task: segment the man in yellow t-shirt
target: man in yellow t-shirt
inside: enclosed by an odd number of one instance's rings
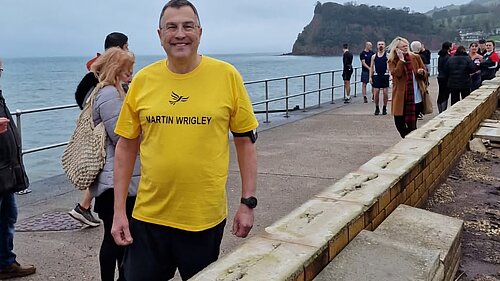
[[[172,0],[165,5],[161,13],[158,35],[168,58],[147,66],[135,75],[124,102],[115,131],[121,137],[116,147],[114,180],[115,188],[115,211],[112,233],[117,245],[128,245],[123,264],[126,280],[156,280],[159,276],[172,278],[177,268],[183,280],[188,279],[218,258],[221,241],[227,215],[227,207],[225,187],[228,173],[229,151],[228,131],[233,133],[242,182],[242,193],[241,204],[233,219],[232,233],[239,237],[246,237],[253,225],[254,216],[256,183],[256,136],[254,132],[258,125],[241,77],[234,67],[224,62],[197,54],[202,31],[196,9],[188,0]],[[141,179],[132,218],[129,224],[125,214],[125,201],[133,164],[140,146]]]

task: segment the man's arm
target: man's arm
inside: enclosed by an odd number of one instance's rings
[[[374,54],[373,56],[372,54],[371,61],[369,71],[369,83],[372,84],[373,84],[374,65],[374,61],[376,54]]]
[[[140,141],[140,137],[133,139],[128,139],[120,136],[115,149],[114,170],[114,215],[111,233],[117,245],[127,245],[132,244],[133,240],[129,230],[129,225],[126,213],[126,201],[128,194],[128,188],[133,172],[136,157],[139,150]]]
[[[255,195],[256,189],[257,166],[256,155],[256,146],[250,137],[234,137],[234,142],[235,144],[242,183],[242,197],[247,198]],[[232,232],[235,236],[243,238],[247,236],[253,226],[254,218],[254,210],[243,204],[240,205],[233,220]]]

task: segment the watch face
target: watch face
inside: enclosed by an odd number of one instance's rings
[[[254,208],[257,206],[257,199],[254,197],[252,196],[248,198],[243,198],[241,199],[241,203],[242,203],[248,206],[248,207],[253,209]]]

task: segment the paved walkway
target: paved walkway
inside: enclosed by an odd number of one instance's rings
[[[338,103],[306,112],[295,111],[290,118],[274,121],[268,124],[261,124],[258,143],[258,191],[259,205],[256,211],[256,219],[253,234],[263,231],[265,227],[287,214],[314,195],[377,155],[400,140],[391,115],[381,116],[373,116],[374,104],[370,102],[366,104],[362,103],[362,98],[360,94],[349,104]],[[35,221],[45,215],[46,220],[52,219],[59,214],[63,226],[76,227],[78,230],[60,231],[37,231],[17,232],[15,238],[15,250],[21,263],[34,263],[37,267],[37,274],[21,280],[99,280],[98,255],[103,228],[80,228],[64,215],[80,200],[81,192],[74,190],[67,182],[63,175],[35,183],[30,188],[34,191],[28,195],[18,196],[19,216],[18,223],[19,227],[29,228],[28,221]],[[246,240],[233,237],[230,233],[231,220],[239,204],[240,188],[238,167],[232,150],[232,155],[227,187],[229,204],[229,215],[222,246],[222,256]],[[436,78],[431,80],[431,92],[434,104],[437,91]],[[435,113],[418,122],[425,122],[433,117]]]

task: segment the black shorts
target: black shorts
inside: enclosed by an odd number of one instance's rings
[[[218,259],[220,247],[226,221],[226,219],[214,227],[203,231],[195,232],[182,230],[170,227],[143,222],[132,218],[130,221],[130,231],[134,242],[126,248],[125,255],[123,263],[125,279],[129,281],[162,280],[169,280],[174,277],[176,269],[178,269],[182,279],[186,280],[190,278],[210,264]]]
[[[348,68],[344,68],[342,73],[342,77],[344,81],[350,81],[351,77],[353,73],[353,70],[351,66],[351,68],[347,67]]]
[[[369,81],[369,71],[365,71],[364,68],[361,74],[361,82],[364,83],[368,83]]]
[[[387,75],[374,75],[373,78],[373,83],[372,87],[380,89],[381,88],[388,88],[389,86],[389,76]]]

